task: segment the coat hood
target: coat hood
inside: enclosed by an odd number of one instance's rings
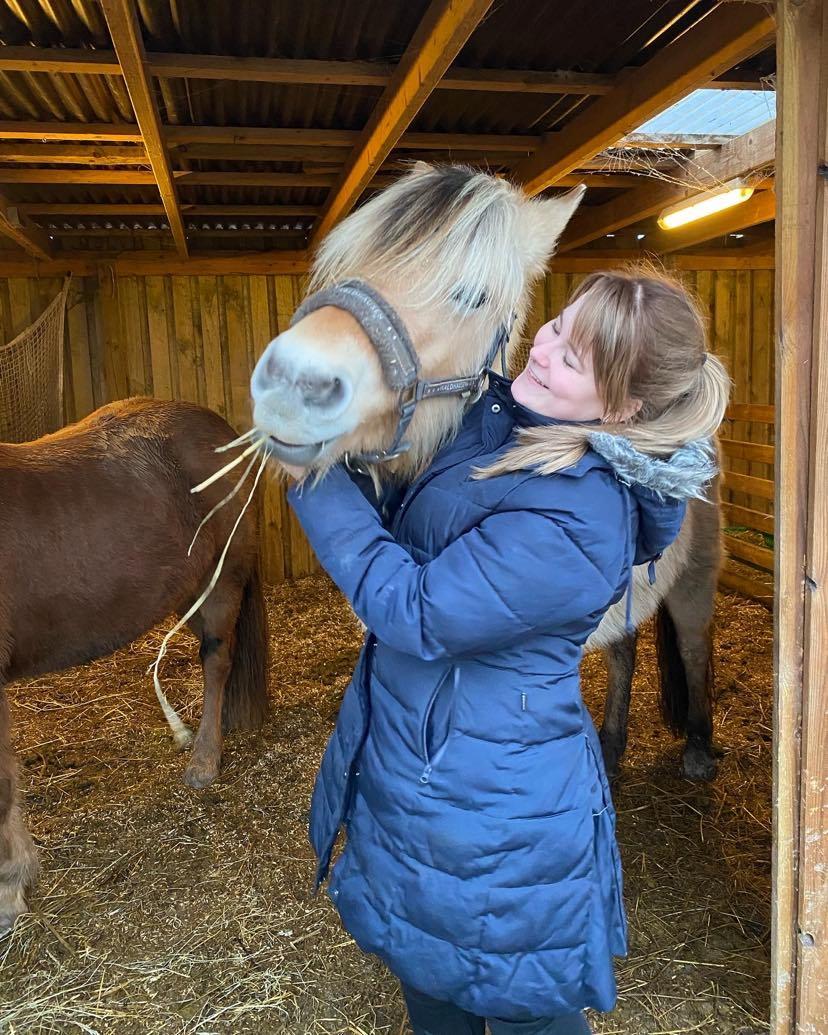
[[[633,522],[634,514],[630,513],[631,525],[637,525],[637,531],[630,530],[634,540],[634,564],[641,564],[658,557],[675,537],[677,509],[683,513],[687,501],[691,499],[706,500],[705,490],[718,472],[716,451],[710,439],[688,442],[667,458],[658,458],[637,450],[627,438],[596,430],[590,436],[590,446],[610,467],[618,479],[630,489],[631,509],[637,511],[637,521]]]

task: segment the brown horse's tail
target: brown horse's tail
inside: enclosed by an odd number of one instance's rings
[[[679,646],[676,628],[667,606],[662,602],[655,616],[655,639],[660,681],[660,710],[666,726],[677,736],[684,735],[687,731],[689,704],[689,689],[687,675]]]
[[[259,571],[257,566],[253,571],[244,589],[235,631],[235,645],[231,670],[226,684],[223,702],[222,724],[225,731],[237,729],[257,729],[262,726],[267,716],[269,705],[267,692],[268,642],[267,616]]]

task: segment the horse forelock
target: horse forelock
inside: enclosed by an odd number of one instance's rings
[[[434,166],[424,172],[413,170],[348,217],[329,234],[319,249],[310,275],[312,291],[351,276],[385,284],[392,284],[406,306],[417,308],[446,305],[454,311],[472,310],[481,298],[493,324],[506,319],[526,286],[522,249],[521,206],[527,202],[519,190],[494,176],[461,166]]]

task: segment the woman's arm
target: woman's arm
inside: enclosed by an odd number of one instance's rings
[[[492,514],[426,564],[418,565],[383,526],[378,515],[341,468],[333,468],[316,487],[292,488],[288,497],[320,561],[348,599],[356,613],[380,640],[399,650],[428,660],[497,650],[538,629],[558,630],[606,607],[616,593],[624,556],[624,533],[618,534],[623,511],[617,491],[605,492],[610,512],[601,515],[611,533],[605,536],[586,528],[573,511],[522,509],[517,498],[504,501],[515,508]],[[581,545],[586,534],[589,555]]]

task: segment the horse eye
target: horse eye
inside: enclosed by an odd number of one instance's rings
[[[452,300],[461,307],[468,310],[477,310],[486,305],[489,299],[488,292],[484,289],[475,295],[471,293],[469,289],[463,288],[459,288],[452,294]]]

